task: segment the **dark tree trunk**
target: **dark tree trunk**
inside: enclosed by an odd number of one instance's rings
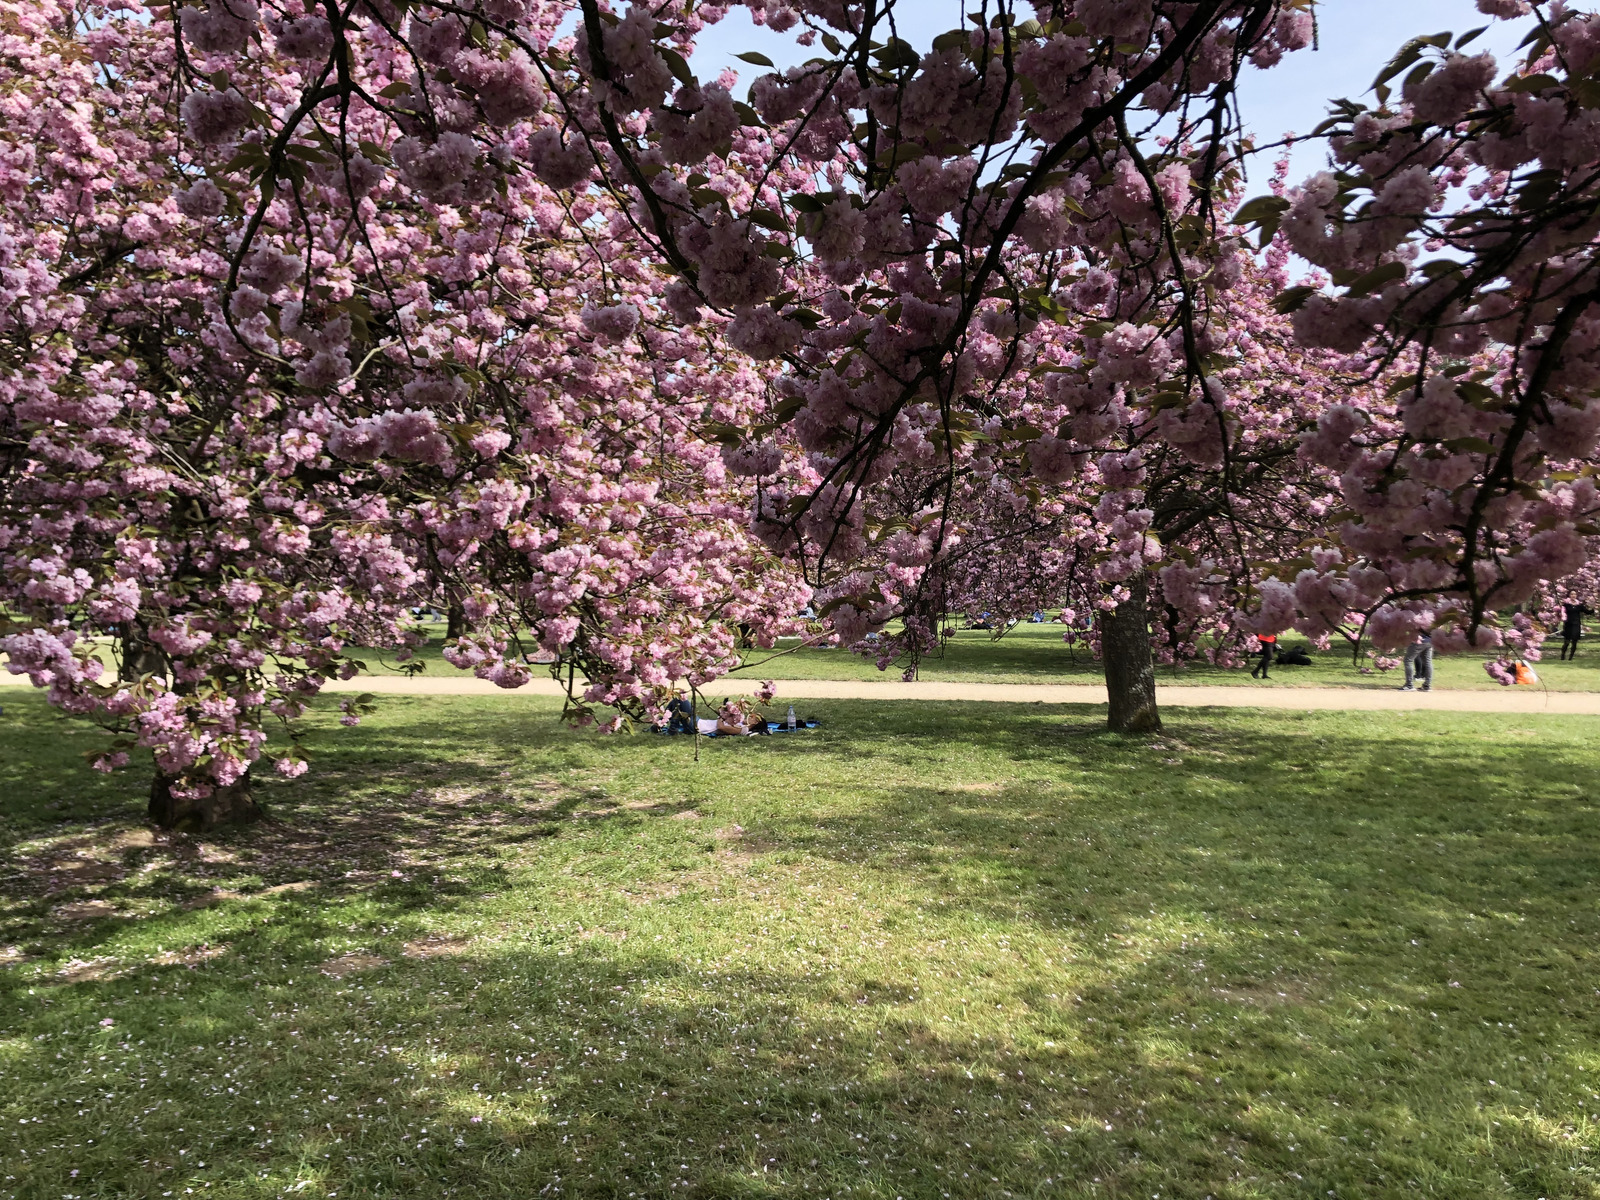
[[[262,813],[252,794],[249,773],[230,786],[215,788],[209,796],[197,799],[175,797],[171,791],[175,778],[158,772],[152,782],[148,814],[150,821],[162,828],[193,832],[208,830],[221,825],[247,824],[258,820]]]
[[[458,639],[466,634],[466,619],[463,607],[456,603],[451,603],[447,610],[447,639]]]
[[[166,664],[159,650],[141,637],[138,631],[130,622],[121,627],[123,650],[119,678],[128,681],[135,680],[146,674],[166,678]]]
[[[1160,733],[1162,727],[1157,706],[1145,577],[1142,573],[1127,583],[1131,596],[1111,612],[1101,614],[1101,640],[1109,702],[1108,728],[1113,732],[1128,734]]]

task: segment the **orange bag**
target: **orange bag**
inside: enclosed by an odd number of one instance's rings
[[[1517,685],[1536,685],[1539,681],[1538,676],[1530,666],[1524,662],[1518,661],[1514,667],[1514,680]]]

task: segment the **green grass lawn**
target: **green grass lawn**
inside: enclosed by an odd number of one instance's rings
[[[93,775],[78,756],[97,739],[33,696],[7,692],[0,743],[0,1197],[703,1197],[928,1200],[945,1197],[1592,1197],[1600,1195],[1600,978],[1597,974],[1600,725],[1588,718],[1176,710],[1153,742],[1104,735],[1092,710],[1038,705],[816,704],[825,728],[804,735],[702,743],[566,732],[551,701],[395,698],[355,731],[319,717],[312,775],[263,785],[272,820],[221,838],[152,837],[140,824],[141,777]]]
[[[1085,646],[1069,647],[1062,642],[1062,625],[1023,623],[996,640],[986,631],[962,630],[922,664],[918,678],[928,681],[1027,684],[1054,683],[1097,683],[1103,679],[1102,667]],[[1251,679],[1247,668],[1222,669],[1200,662],[1156,669],[1162,686],[1227,685],[1247,687],[1339,687],[1390,689],[1404,681],[1400,670],[1361,675],[1347,650],[1334,649],[1324,652],[1311,651],[1312,667],[1276,666],[1267,685]],[[746,651],[746,665],[730,679],[726,691],[739,691],[745,679],[899,680],[900,670],[878,671],[874,661],[849,652],[827,649],[796,649],[799,639],[784,639],[775,651]],[[1535,666],[1543,688],[1554,691],[1600,692],[1600,641],[1591,634],[1574,662],[1559,662],[1559,639],[1546,644],[1547,656]],[[1483,670],[1483,655],[1436,656],[1436,687],[1448,690],[1502,690]],[[429,677],[461,674],[441,657],[445,626],[437,622],[432,628],[433,642],[415,654]],[[386,651],[356,651],[374,675],[396,674],[401,668]],[[1306,639],[1287,634],[1284,645],[1303,645]]]
[[[1063,626],[1022,624],[995,640],[985,631],[961,631],[921,667],[918,678],[931,681],[1010,683],[1088,683],[1103,680],[1102,666],[1085,647],[1069,648],[1062,641]],[[1312,667],[1273,666],[1269,685],[1252,680],[1247,668],[1222,669],[1202,662],[1156,668],[1158,683],[1164,686],[1229,685],[1248,687],[1315,687],[1394,688],[1404,681],[1401,670],[1360,675],[1347,650],[1311,651]],[[766,660],[771,652],[749,651],[747,673],[765,679],[898,679],[898,671],[879,672],[874,662],[843,651],[808,649]],[[1543,686],[1558,691],[1600,691],[1600,645],[1586,642],[1577,661],[1559,662],[1559,641],[1551,644],[1549,657],[1535,665]],[[1435,687],[1451,690],[1501,690],[1484,672],[1482,655],[1435,656]],[[1289,645],[1303,645],[1305,640],[1291,634],[1282,640]],[[797,643],[780,644],[780,650]]]
[[[962,630],[937,653],[922,663],[919,678],[929,681],[1036,684],[1100,682],[1103,669],[1086,647],[1069,648],[1062,642],[1062,625],[1023,623],[996,641],[989,632]],[[1247,687],[1314,687],[1395,688],[1404,680],[1400,670],[1360,675],[1347,651],[1311,652],[1312,667],[1275,666],[1269,685],[1251,680],[1248,669],[1220,669],[1201,662],[1157,669],[1161,685],[1233,685]],[[748,664],[733,679],[898,680],[899,670],[880,672],[873,661],[845,651],[816,649],[794,650],[798,639],[781,641],[778,654],[757,649],[746,653]],[[1578,660],[1559,662],[1560,640],[1547,643],[1548,657],[1535,665],[1543,687],[1558,691],[1600,691],[1600,643],[1592,638],[1583,644]],[[1451,690],[1502,690],[1485,672],[1481,655],[1435,656],[1436,687]],[[418,652],[429,676],[457,674],[439,655],[443,625],[435,629],[436,642]],[[373,671],[382,674],[394,670],[376,650],[363,657]],[[1292,634],[1284,638],[1285,645],[1304,645],[1304,639]],[[730,679],[729,690],[739,690]]]

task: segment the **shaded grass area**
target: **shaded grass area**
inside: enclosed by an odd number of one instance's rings
[[[116,1196],[811,1197],[1590,1197],[1599,1194],[1600,1029],[1595,964],[1599,725],[1584,718],[1179,710],[1153,742],[1105,735],[1088,708],[828,702],[814,734],[704,743],[696,765],[689,739],[605,738],[561,730],[545,700],[394,699],[357,731],[322,718],[313,775],[264,787],[273,820],[217,839],[152,836],[139,825],[141,778],[93,776],[75,755],[89,740],[33,697],[8,696],[0,734],[0,1197]]]

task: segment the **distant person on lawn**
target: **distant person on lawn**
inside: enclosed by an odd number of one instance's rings
[[[1592,611],[1575,599],[1570,599],[1563,603],[1564,618],[1562,628],[1562,646],[1560,658],[1564,661],[1575,659],[1579,641],[1583,635],[1583,617]]]
[[[1272,662],[1277,640],[1276,635],[1258,635],[1258,641],[1260,649],[1260,657],[1258,662],[1251,672],[1252,678],[1260,678],[1264,680],[1269,678],[1269,669]]]
[[[1430,632],[1424,632],[1405,650],[1404,657],[1405,682],[1399,690],[1406,691],[1430,691],[1433,677],[1433,640]],[[1415,685],[1418,677],[1422,680],[1420,690]]]

